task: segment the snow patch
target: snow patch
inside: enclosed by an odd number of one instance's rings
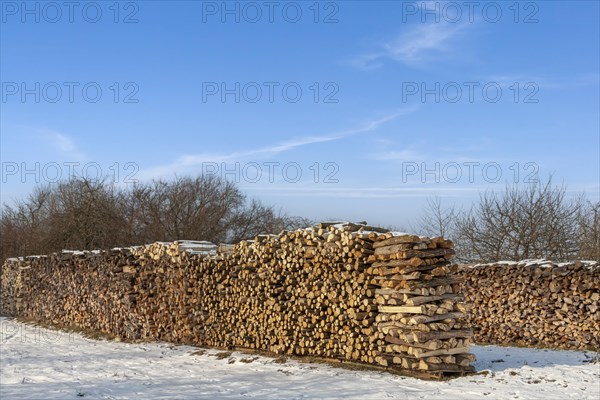
[[[0,318],[0,339],[2,355],[0,359],[0,398],[5,399],[144,399],[238,399],[244,397],[260,399],[303,398],[349,399],[424,398],[433,400],[498,398],[505,399],[600,399],[600,365],[590,362],[598,353],[575,351],[557,351],[493,346],[472,346],[478,360],[475,365],[483,374],[464,377],[446,381],[426,381],[379,372],[347,370],[326,365],[287,361],[239,353],[160,343],[132,344],[88,339],[75,334],[49,330]]]

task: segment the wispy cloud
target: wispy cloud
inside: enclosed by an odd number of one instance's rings
[[[374,52],[361,55],[353,60],[352,64],[362,69],[371,69],[381,67],[385,60],[391,60],[412,66],[435,59],[446,54],[450,54],[454,47],[455,40],[461,36],[468,25],[467,24],[438,22],[440,23],[425,23],[412,26],[392,40],[379,45],[379,50]]]
[[[215,162],[219,163],[231,161],[237,161],[254,157],[265,157],[274,155],[293,150],[301,147],[315,144],[339,140],[353,135],[373,131],[387,122],[416,111],[417,106],[413,106],[401,109],[377,119],[369,121],[359,127],[317,136],[307,136],[288,140],[268,146],[246,150],[228,153],[204,153],[187,155],[183,155],[170,164],[153,167],[139,172],[140,179],[149,179],[157,177],[171,176],[202,165],[202,163]]]
[[[392,59],[409,64],[421,61],[434,53],[443,53],[451,50],[451,42],[461,31],[464,25],[447,23],[437,23],[433,24],[422,24],[400,36],[393,42],[385,45],[386,52]]]
[[[379,151],[372,152],[368,155],[369,159],[394,164],[406,162],[427,163],[431,163],[430,167],[436,164],[455,163],[480,163],[481,165],[491,162],[511,164],[517,160],[509,156],[501,157],[494,156],[489,150],[494,148],[495,142],[487,137],[474,138],[476,139],[465,140],[452,144],[433,144],[425,142],[415,142],[400,149],[395,149],[390,146],[383,148]]]
[[[541,89],[549,89],[553,90],[560,89],[571,89],[580,87],[597,86],[600,81],[600,74],[596,73],[586,73],[584,74],[574,74],[564,77],[537,76],[517,74],[511,75],[496,75],[492,76],[487,79],[490,82],[494,82],[503,87],[511,87],[516,83],[522,86],[531,82]]]
[[[382,137],[374,139],[374,143],[381,146],[389,146],[394,144],[394,141],[388,138]]]
[[[277,185],[261,186],[248,185],[245,189],[251,192],[270,193],[286,196],[291,196],[296,197],[301,196],[308,197],[317,196],[321,197],[350,198],[395,198],[418,197],[428,197],[434,194],[443,193],[445,197],[456,196],[460,196],[464,194],[475,194],[490,187],[487,185],[469,185],[437,184],[427,185],[423,184],[418,186],[412,186],[408,185],[400,187],[351,187],[335,185],[316,187],[311,188],[302,186],[281,186]]]
[[[403,149],[405,150],[393,151],[387,151],[380,153],[374,154],[371,158],[375,160],[388,161],[405,161],[422,160],[424,157],[424,155],[412,149]]]
[[[36,129],[35,131],[48,141],[50,142],[50,145],[60,152],[62,157],[67,159],[70,161],[81,161],[86,159],[86,155],[79,149],[71,137],[64,133],[47,129]]]

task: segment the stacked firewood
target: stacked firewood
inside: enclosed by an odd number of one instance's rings
[[[593,261],[585,261],[566,263],[555,263],[545,260],[526,260],[519,262],[504,262],[471,266],[461,266],[458,274],[464,278],[464,284],[460,289],[468,303],[475,305],[469,318],[473,326],[475,341],[481,343],[506,344],[571,349],[600,349],[600,263]]]
[[[59,325],[102,331],[127,340],[157,340],[223,348],[246,348],[281,354],[312,356],[327,359],[382,365],[406,371],[428,371],[434,376],[467,371],[469,332],[463,324],[464,310],[458,301],[454,279],[447,260],[453,252],[451,242],[438,238],[432,239],[396,234],[366,224],[328,222],[297,231],[286,231],[276,235],[264,235],[230,246],[216,246],[206,242],[161,242],[129,248],[118,248],[102,252],[62,252],[43,258],[19,260],[3,264],[1,290],[20,280],[20,291],[3,296],[23,299],[20,303],[1,302],[0,311]]]
[[[475,357],[469,353],[471,330],[465,320],[467,308],[457,288],[461,280],[454,275],[456,268],[448,261],[454,256],[453,243],[440,237],[430,238],[407,234],[393,236],[389,234],[381,236],[374,244],[374,255],[369,259],[372,263],[371,272],[376,276],[372,281],[379,287],[375,292],[375,301],[378,306],[378,315],[376,319],[381,353],[377,360],[382,366],[398,365],[405,369],[442,373],[447,372],[467,372],[473,370],[470,365]]]
[[[378,235],[374,228],[356,224],[322,223],[312,228],[273,235],[260,235],[253,240],[241,242],[214,257],[203,257],[191,254],[178,242],[170,244],[157,243],[133,250],[139,262],[136,272],[139,278],[134,287],[139,314],[144,316],[140,336],[176,342],[203,344],[218,347],[240,347],[265,350],[277,353],[318,356],[328,358],[373,363],[377,354],[377,349],[370,335],[376,334],[371,326],[377,312],[373,304],[374,288],[366,274],[368,256],[373,255],[372,242]]]
[[[135,320],[135,314],[131,308],[133,298],[132,283],[133,273],[123,273],[123,265],[136,262],[128,250],[114,250],[106,252],[81,252],[65,251],[42,257],[27,257],[16,262],[3,264],[1,288],[4,295],[10,288],[11,282],[4,279],[11,267],[18,271],[19,289],[15,294],[15,307],[11,309],[3,296],[0,310],[2,314],[26,317],[42,322],[67,327],[73,327],[115,333],[130,325],[130,320]]]
[[[21,291],[23,285],[21,271],[25,267],[23,264],[23,259],[14,258],[10,258],[5,261],[0,276],[0,281],[2,284],[0,288],[0,313],[6,315],[15,315],[19,306],[20,308],[22,298]]]

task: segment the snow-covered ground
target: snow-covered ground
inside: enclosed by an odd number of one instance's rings
[[[489,371],[485,374],[459,378],[448,381],[424,381],[381,372],[355,371],[323,365],[254,356],[235,352],[230,355],[223,351],[203,350],[189,346],[176,346],[165,343],[130,344],[85,338],[79,335],[43,329],[1,318],[0,399],[227,399],[242,398],[275,399],[325,398],[332,399],[383,399],[387,398],[460,399],[600,399],[600,364],[588,362],[598,353],[574,351],[555,351],[489,346],[474,346],[473,350],[478,359],[475,365],[478,371]]]

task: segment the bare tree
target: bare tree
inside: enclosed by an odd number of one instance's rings
[[[49,239],[52,248],[66,248],[85,249],[104,248],[117,245],[125,239],[121,225],[122,219],[114,186],[103,181],[93,181],[85,179],[77,179],[62,183],[55,187],[50,198],[48,222],[50,228]]]
[[[296,217],[292,217],[254,200],[247,202],[245,196],[234,183],[212,176],[180,177],[172,181],[159,180],[144,184],[137,184],[121,191],[106,181],[93,181],[75,178],[71,180],[38,188],[24,200],[13,206],[4,206],[0,218],[0,257],[43,254],[67,248],[86,250],[152,242],[157,240],[166,241],[185,239],[208,240],[216,243],[251,238],[260,233],[277,233],[285,229],[293,229],[310,225],[310,221]]]
[[[238,212],[231,222],[230,232],[228,236],[228,241],[234,243],[244,239],[250,239],[259,234],[275,234],[285,230],[291,230],[308,227],[312,224],[311,220],[305,218],[288,216],[280,210],[276,212],[273,206],[266,206],[254,198],[248,206]]]
[[[122,243],[126,238],[126,234],[121,225],[123,219],[116,199],[114,187],[102,181],[94,181],[82,179],[72,179],[72,180],[36,188],[31,196],[13,206],[4,206],[1,219],[2,223],[0,227],[2,240],[0,248],[3,257],[33,254],[42,254],[67,248],[88,249],[108,247]]]
[[[36,254],[42,253],[47,247],[48,227],[46,223],[49,213],[49,207],[51,192],[50,187],[38,187],[24,200],[17,203],[14,207],[4,206],[2,210],[0,229],[0,251],[2,251],[2,256],[11,255]]]
[[[577,202],[569,202],[566,198],[566,190],[564,186],[553,186],[551,177],[544,183],[540,182],[523,187],[516,185],[506,187],[503,193],[487,192],[480,195],[479,203],[475,205],[467,212],[461,214],[457,220],[457,239],[461,244],[464,257],[477,261],[518,260],[532,258],[550,258],[558,261],[575,258],[578,254],[577,216],[580,210]]]
[[[585,259],[600,261],[600,201],[596,203],[586,200],[583,196],[579,199],[580,205],[577,220],[579,231],[579,253],[580,258]]]
[[[125,203],[136,209],[139,220],[133,223],[142,231],[141,236],[149,240],[166,240],[193,239],[213,241],[218,242],[226,239],[229,226],[235,215],[244,205],[245,197],[234,183],[212,176],[200,176],[195,178],[178,178],[171,182],[160,180],[152,182],[145,187],[139,186],[133,191],[134,198]]]
[[[144,208],[145,200],[150,194],[150,186],[136,183],[125,190],[119,191],[117,195],[117,201],[122,220],[121,225],[124,235],[127,239],[121,245],[133,245],[147,242],[152,239],[148,235],[147,228],[148,222]]]
[[[122,230],[119,224],[121,220],[115,199],[113,187],[102,182],[94,182],[82,179],[76,179],[71,181],[36,188],[32,194],[12,207],[5,205],[2,211],[1,222],[1,241],[0,248],[3,257],[10,255],[20,255],[47,253],[65,248],[78,248],[83,249],[109,247],[123,239]]]
[[[424,212],[420,217],[414,230],[428,236],[442,236],[446,238],[452,238],[455,229],[456,215],[455,206],[443,207],[442,204],[442,199],[438,196],[427,198],[427,205],[425,208]]]

